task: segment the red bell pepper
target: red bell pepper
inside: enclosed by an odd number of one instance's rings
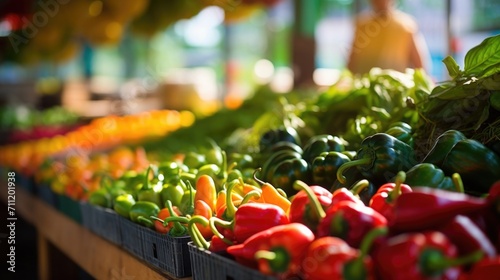
[[[497,279],[500,274],[500,256],[496,256],[489,258],[485,258],[474,264],[468,273],[465,273],[460,276],[459,280],[490,280]]]
[[[405,179],[405,172],[400,171],[397,175],[394,183],[387,183],[382,185],[377,191],[371,199],[369,203],[369,206],[381,214],[390,221],[394,212],[393,210],[394,204],[398,196],[402,193],[407,193],[412,191],[410,186],[403,183]]]
[[[225,252],[226,250],[230,245],[227,244],[224,240],[219,237],[215,235],[213,235],[210,242],[209,249],[210,251],[215,252]]]
[[[397,199],[394,205],[392,217],[389,224],[391,231],[398,232],[426,230],[440,225],[451,220],[457,215],[479,212],[489,207],[488,199],[475,197],[462,193],[454,192],[426,187],[414,187],[412,192],[402,193]]]
[[[457,248],[443,233],[436,231],[425,231],[427,232],[404,233],[390,237],[377,246],[376,250],[372,255],[377,270],[378,278],[386,280],[413,280],[436,279],[457,279],[461,271],[463,265],[473,263],[479,261],[483,255],[481,251],[457,259]]]
[[[318,238],[311,243],[307,250],[302,262],[301,273],[303,279],[344,279],[348,280],[353,279],[375,279],[375,276],[372,259],[368,253],[374,240],[381,235],[387,233],[387,228],[378,228],[366,234],[360,250],[351,247],[342,239],[335,237],[327,236]]]
[[[360,199],[358,194],[364,189],[369,186],[370,182],[368,180],[364,179],[360,180],[349,189],[345,188],[340,188],[336,190],[332,193],[332,201],[331,206],[333,206],[342,201],[348,200],[357,203],[361,205],[365,205],[361,199]]]
[[[259,270],[265,274],[271,274],[282,278],[299,273],[304,254],[307,248],[315,238],[314,233],[305,225],[298,223],[290,223],[285,225],[279,225],[257,233],[253,235],[243,243],[228,247],[226,251],[232,256],[249,261],[257,262]]]
[[[321,218],[318,214],[318,212],[313,209],[316,206],[313,206],[308,194],[305,189],[303,189],[296,193],[291,201],[289,212],[289,216],[290,222],[296,222],[301,223],[307,226],[314,232],[315,232]],[[325,209],[331,205],[332,201],[332,193],[328,190],[321,186],[309,186],[314,196],[316,196],[322,208]]]
[[[290,219],[282,208],[276,205],[267,203],[250,202],[246,203],[247,199],[255,194],[258,195],[258,192],[253,193],[251,192],[246,195],[241,205],[237,209],[231,198],[232,189],[234,185],[230,185],[227,190],[227,206],[225,212],[222,216],[229,220],[224,220],[217,217],[212,217],[210,220],[211,227],[213,232],[226,242],[231,241],[218,231],[218,226],[231,230],[234,237],[234,241],[241,243],[254,234],[277,225],[288,224]]]
[[[376,227],[387,226],[387,219],[379,213],[367,206],[350,201],[342,201],[327,210],[325,218],[321,220],[317,230],[317,237],[330,236],[334,236],[342,238],[351,246],[358,249],[365,234]]]
[[[490,257],[496,256],[497,252],[495,247],[486,235],[469,217],[461,215],[457,215],[450,221],[437,228],[437,230],[445,234],[457,247],[460,255],[463,255],[475,252],[479,250],[483,252],[485,256]]]

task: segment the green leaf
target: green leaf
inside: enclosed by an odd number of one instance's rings
[[[477,79],[470,79],[462,83],[458,84],[454,82],[447,82],[434,88],[429,98],[436,98],[444,100],[450,100],[475,97],[481,93],[481,85]]]
[[[461,70],[460,70],[459,66],[453,57],[449,56],[446,56],[442,61],[445,65],[449,74],[453,79],[457,77],[461,74]]]
[[[500,63],[499,63],[485,69],[480,75],[483,78],[488,78],[490,76],[494,75],[498,73],[500,73]]]
[[[500,63],[500,34],[495,36],[489,37],[484,40],[478,45],[471,49],[467,52],[464,61],[464,73],[467,75],[472,75],[480,77],[484,70],[489,68],[492,66]]]

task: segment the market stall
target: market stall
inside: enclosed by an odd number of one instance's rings
[[[336,81],[327,86],[308,86],[312,74],[284,93],[269,82],[258,85],[246,98],[233,94],[236,86],[231,67],[225,68],[223,99],[201,100],[200,86],[167,79],[144,85],[145,80],[131,80],[117,91],[106,92],[106,81],[88,83],[90,101],[117,105],[101,116],[72,111],[61,101],[46,108],[32,106],[6,107],[2,112],[2,134],[6,136],[0,146],[1,201],[5,208],[9,242],[18,236],[18,220],[26,220],[35,230],[38,279],[78,278],[83,279],[379,279],[495,279],[500,271],[500,215],[499,210],[500,178],[500,35],[491,35],[466,51],[463,63],[451,55],[442,59],[448,78],[439,82],[421,68],[399,71],[374,67],[367,73],[355,74],[345,69],[337,72]],[[245,18],[259,9],[272,7],[281,1],[243,1],[243,6],[231,7],[231,1],[172,1],[176,6],[166,18],[163,1],[139,1],[123,10],[111,6],[114,2],[92,1],[86,21],[103,21],[112,27],[73,29],[95,45],[122,40],[121,33],[99,31],[122,30],[108,20],[111,16],[137,34],[150,37],[178,21],[194,17],[208,6],[219,6],[226,11],[225,24]],[[314,28],[309,20],[319,1],[298,19],[299,35],[291,41],[308,41]],[[14,242],[7,250],[7,276],[15,278],[16,261],[21,259]],[[45,82],[36,87],[39,92],[60,91],[60,86]],[[56,249],[73,263],[67,267],[57,266]],[[186,71],[180,77],[207,77],[206,72]],[[52,59],[55,54],[48,49],[36,54]],[[151,107],[132,107],[149,98]],[[66,274],[75,267],[86,274]],[[72,20],[58,15],[60,20],[69,24]]]

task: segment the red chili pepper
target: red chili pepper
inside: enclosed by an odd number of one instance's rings
[[[418,231],[433,228],[451,220],[455,216],[461,214],[466,214],[481,211],[489,207],[489,204],[486,199],[475,197],[462,193],[454,192],[426,187],[414,187],[412,192],[407,193],[403,193],[399,196],[394,205],[392,218],[389,222],[391,231]]]
[[[354,279],[375,279],[373,264],[372,258],[368,254],[371,246],[376,237],[387,233],[387,228],[378,228],[366,234],[360,250],[351,247],[343,240],[339,238],[328,236],[318,238],[311,243],[307,250],[302,263],[301,272],[302,278],[307,280],[316,279],[343,279],[347,280]]]
[[[289,216],[290,222],[296,222],[301,223],[307,226],[314,232],[315,232],[321,218],[318,214],[313,208],[312,203],[308,195],[305,190],[301,190],[292,198],[289,212]],[[332,193],[328,190],[321,186],[309,186],[314,195],[318,198],[319,204],[320,202],[322,208],[325,209],[332,204]]]
[[[445,234],[457,247],[460,255],[472,253],[480,250],[488,257],[496,256],[497,252],[495,247],[486,235],[469,217],[461,215],[457,215],[450,221],[437,228],[437,230]]]
[[[396,176],[395,182],[383,184],[377,191],[371,199],[369,203],[369,206],[381,214],[389,220],[393,219],[392,218],[394,204],[397,198],[401,193],[413,192],[410,186],[403,183],[406,177],[405,172],[399,172]]]
[[[272,274],[281,277],[285,277],[289,275],[294,275],[299,272],[304,253],[309,245],[315,238],[314,233],[305,225],[298,223],[291,223],[284,225],[279,225],[257,233],[248,238],[244,243],[230,246],[226,251],[234,257],[256,262],[260,271],[265,274]]]
[[[489,258],[485,258],[474,264],[468,273],[461,274],[460,280],[490,280],[497,279],[500,274],[500,256],[497,256]]]
[[[406,233],[393,236],[378,245],[375,251],[372,255],[377,270],[378,278],[386,280],[413,280],[436,279],[457,279],[461,271],[461,266],[479,261],[482,257],[481,251],[457,259],[457,248],[443,233],[436,231],[426,231],[428,232]]]
[[[227,200],[225,213],[222,215],[226,220],[215,217],[211,218],[210,220],[212,231],[222,239],[226,241],[230,241],[222,234],[218,232],[217,226],[230,229],[234,238],[237,243],[241,243],[254,234],[277,225],[288,224],[290,219],[282,208],[274,204],[253,202],[246,202],[250,196],[254,196],[251,192],[244,197],[244,201],[237,209],[230,197],[234,185],[230,185],[227,190]],[[257,191],[255,194],[258,195]]]
[[[318,237],[329,236],[335,236],[343,239],[351,246],[355,248],[359,247],[363,238],[366,233],[375,228],[387,225],[387,219],[379,213],[367,206],[350,201],[342,201],[327,210],[324,220],[323,218],[318,226],[317,235]]]

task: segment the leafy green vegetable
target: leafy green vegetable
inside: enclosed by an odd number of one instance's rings
[[[500,67],[500,35],[496,35],[485,39],[483,42],[469,50],[466,54],[464,61],[464,74],[467,76],[486,77],[490,73],[495,73],[492,71],[485,71],[493,66]]]
[[[464,61],[464,69],[461,70],[455,60],[451,56],[446,57],[443,61],[452,79],[441,83],[432,89],[431,93],[420,102],[416,103],[420,119],[416,134],[421,144],[416,147],[418,155],[427,152],[438,136],[445,130],[452,129],[461,131],[469,138],[473,138],[484,144],[488,144],[493,141],[500,141],[500,127],[499,114],[491,104],[491,93],[500,90],[500,35],[487,38],[467,52]]]

